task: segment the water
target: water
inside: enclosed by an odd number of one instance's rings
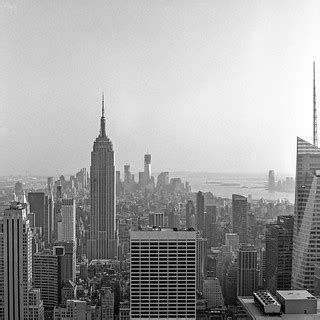
[[[267,190],[268,176],[261,174],[229,174],[207,173],[191,173],[185,172],[183,173],[174,173],[170,174],[170,177],[181,177],[183,181],[188,181],[190,184],[193,192],[201,191],[206,192],[212,192],[215,196],[232,199],[232,194],[239,194],[245,196],[251,195],[253,199],[259,199],[263,198],[269,200],[286,199],[292,203],[294,203],[294,192],[281,192],[275,191],[271,192]],[[283,180],[286,176],[282,175],[275,178],[278,180]]]

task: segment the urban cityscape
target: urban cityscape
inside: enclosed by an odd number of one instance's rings
[[[100,115],[95,120],[95,136],[89,137],[92,147],[86,151],[90,161],[86,166],[78,167],[77,154],[67,163],[75,168],[71,174],[66,167],[61,167],[59,175],[41,174],[36,167],[48,168],[53,160],[49,149],[56,149],[48,143],[42,143],[41,137],[32,134],[32,128],[21,130],[23,135],[39,141],[38,148],[42,150],[42,158],[24,173],[11,173],[0,175],[0,319],[9,320],[90,320],[186,319],[195,320],[313,320],[320,319],[320,150],[318,146],[316,84],[317,75],[315,62],[310,61],[310,92],[313,104],[304,108],[312,110],[312,129],[312,142],[294,135],[296,156],[289,168],[296,167],[296,173],[280,173],[271,165],[265,169],[263,174],[218,173],[179,169],[179,160],[175,163],[177,170],[168,170],[166,160],[159,164],[153,159],[165,159],[156,155],[160,151],[152,144],[142,154],[135,144],[128,143],[126,147],[139,158],[139,171],[130,162],[130,157],[118,157],[117,141],[112,137],[109,96],[102,91],[100,103],[89,102]],[[65,121],[64,114],[57,112],[58,117],[47,119],[49,127]],[[20,9],[18,4],[9,2],[1,7],[13,14]],[[77,130],[77,114],[73,114],[66,127]],[[77,144],[70,136],[56,144]],[[75,134],[78,140],[84,139],[85,128]],[[187,152],[197,154],[197,144]],[[172,152],[179,154],[181,141]],[[29,163],[25,153],[21,158],[21,162]],[[59,134],[52,130],[48,134],[54,136]],[[214,157],[222,157],[218,151]],[[26,150],[36,154],[37,150]],[[136,143],[146,145],[142,140]]]

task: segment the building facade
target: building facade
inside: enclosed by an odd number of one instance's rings
[[[131,250],[130,291],[130,297],[131,319],[196,319],[196,231],[177,231],[170,229],[155,229],[144,231],[132,231],[130,243]]]
[[[237,233],[239,236],[239,242],[242,243],[247,243],[248,215],[248,207],[247,198],[243,196],[235,194],[233,194],[232,197],[232,219],[233,233]]]
[[[306,289],[313,293],[314,287],[314,272],[315,264],[320,263],[320,244],[319,240],[320,236],[320,149],[298,137],[297,142],[296,184],[295,198],[293,244],[292,282],[292,289]]]

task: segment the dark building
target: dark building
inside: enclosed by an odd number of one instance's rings
[[[248,245],[241,245],[238,255],[238,270],[237,283],[238,281],[237,290],[237,296],[251,296],[254,291],[256,291],[257,287],[257,252],[254,246]]]
[[[100,127],[100,134],[95,140],[91,154],[90,181],[91,205],[90,237],[89,244],[89,259],[114,259],[117,255],[116,227],[115,204],[116,200],[115,185],[115,169],[113,145],[106,133],[106,123],[104,113],[104,96],[102,102],[102,113]]]
[[[242,243],[247,243],[247,227],[248,221],[247,223],[248,215],[248,207],[247,198],[243,196],[235,194],[233,194],[232,197],[232,219],[233,233],[237,233],[239,236],[239,242]]]
[[[274,170],[269,170],[268,181],[268,190],[270,191],[274,191],[275,189],[275,179]]]
[[[193,202],[192,200],[188,200],[186,206],[186,228],[190,228],[195,226],[193,225],[192,221],[192,217],[196,214],[195,213]]]
[[[215,222],[216,224],[216,206],[213,206],[209,205],[211,206],[206,206],[205,213],[205,221],[204,236],[207,238],[211,237],[212,231],[213,233],[212,226]]]
[[[205,227],[204,205],[204,194],[200,191],[199,191],[196,196],[196,229],[201,232],[202,235],[204,235]]]
[[[276,290],[287,290],[291,289],[292,258],[293,242],[293,232],[294,216],[279,216],[276,224],[267,225],[266,240],[266,266],[265,271],[266,287],[272,294],[276,294]]]
[[[28,195],[28,200],[30,207],[30,212],[34,212],[34,221],[35,227],[41,227],[43,230],[44,225],[45,205],[45,193],[43,192],[29,192]]]

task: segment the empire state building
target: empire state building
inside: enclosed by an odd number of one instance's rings
[[[96,259],[114,259],[117,255],[116,225],[115,206],[116,201],[115,194],[115,164],[113,146],[112,142],[106,134],[106,122],[104,114],[104,96],[102,96],[102,113],[100,127],[100,133],[94,142],[91,154],[90,180],[91,206],[90,239],[88,245],[88,256],[89,260]]]

